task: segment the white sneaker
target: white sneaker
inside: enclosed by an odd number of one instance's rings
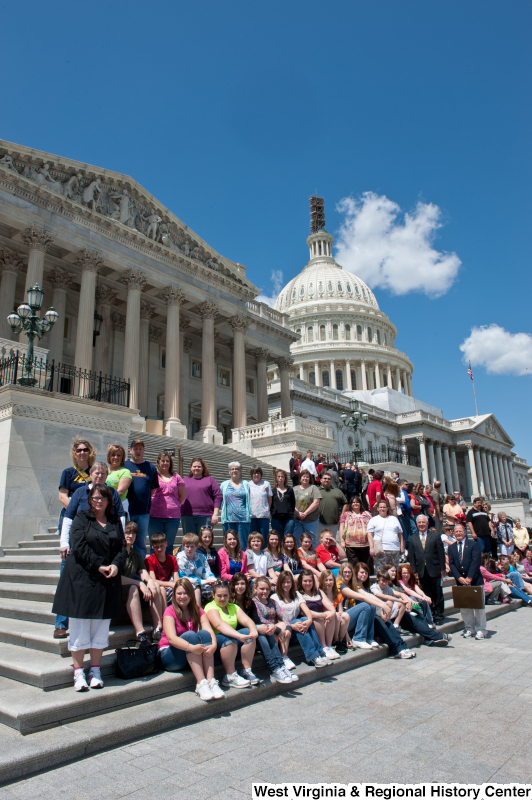
[[[74,675],[74,687],[75,691],[81,691],[88,690],[89,686],[86,679],[84,671],[80,670],[77,674]]]
[[[201,700],[205,701],[209,701],[215,698],[214,697],[208,682],[207,679],[202,679],[199,684],[196,685],[195,692]]]
[[[374,641],[370,641],[369,644],[371,648],[377,648],[380,646],[378,642]]]
[[[241,676],[246,680],[250,682],[251,685],[258,685],[261,681],[252,671],[251,669],[243,669],[241,672]]]
[[[94,689],[99,688],[103,688],[104,684],[102,679],[100,670],[96,671],[95,672],[92,668],[89,673],[90,688]]]
[[[398,659],[407,659],[414,658],[416,657],[416,653],[408,649],[404,649],[393,658]]]
[[[465,630],[462,635],[464,639],[468,639],[473,638],[474,635],[472,631],[468,630]]]
[[[286,669],[285,670],[286,675],[290,678],[292,682],[297,682],[299,679],[299,677],[295,674]]]
[[[313,663],[316,668],[322,668],[327,666],[331,663],[327,657],[325,656],[321,657],[319,656],[314,659]]]
[[[486,637],[485,633],[482,631],[477,631],[475,638],[477,640],[484,640]]]
[[[284,665],[287,670],[290,670],[295,669],[296,665],[286,654],[283,658]]]
[[[324,648],[324,651],[328,659],[333,660],[337,659],[341,657],[332,646],[328,646]]]
[[[250,688],[251,684],[249,680],[242,678],[236,671],[233,673],[224,675],[222,682],[222,686],[229,688]]]
[[[220,687],[218,680],[213,678],[209,682],[209,687],[213,696],[213,699],[221,699],[225,698],[225,694]]]
[[[278,668],[271,673],[270,679],[274,681],[279,683],[286,684],[292,683],[292,677],[290,672],[283,668]]]
[[[356,649],[366,649],[364,650],[372,649],[372,645],[371,645],[364,641],[357,641],[353,640],[353,647]]]

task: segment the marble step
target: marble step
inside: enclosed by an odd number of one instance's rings
[[[0,598],[19,600],[33,601],[52,604],[57,586],[44,584],[32,584],[5,582],[0,584]]]
[[[10,582],[30,584],[48,584],[56,586],[59,578],[59,570],[55,569],[51,570],[9,569],[2,569],[3,565],[0,559],[0,585],[4,582]]]
[[[11,620],[17,620],[45,625],[54,624],[55,616],[51,611],[52,604],[49,600],[44,603],[31,600],[24,600],[0,597],[0,626],[4,619]]]
[[[48,529],[48,533],[43,533],[35,534],[33,538],[35,542],[40,541],[56,540],[59,538],[56,532],[56,528],[52,530]]]
[[[0,643],[4,643],[47,653],[52,653],[58,656],[69,656],[68,645],[68,639],[53,639],[55,615],[49,614],[50,618],[47,623],[4,617],[0,618]],[[135,638],[135,633],[132,625],[115,625],[111,624],[108,649],[112,650],[125,644],[127,640]],[[152,631],[151,626],[146,624],[146,631]]]
[[[0,643],[0,676],[45,690],[49,690],[71,685],[73,680],[73,665],[69,654],[65,657],[60,657],[56,654],[37,650],[22,646]],[[114,676],[116,657],[114,652],[104,653],[101,663],[102,676],[107,677]]]
[[[43,547],[37,546],[39,543],[31,543],[35,546],[29,546],[24,548],[14,547],[9,547],[3,548],[4,555],[10,557],[23,555],[27,557],[39,558],[46,558],[56,554],[59,562],[60,558],[60,551],[59,540],[57,540],[54,547]]]
[[[45,539],[41,539],[33,541],[19,541],[17,546],[22,549],[26,549],[30,548],[34,549],[35,547],[42,548],[55,548],[59,547],[60,541],[59,537],[56,535],[52,537],[49,536]]]
[[[35,571],[59,569],[60,563],[60,555],[53,555],[48,552],[46,556],[36,559],[32,556],[26,554],[20,555],[21,551],[17,550],[15,555],[11,555],[0,557],[0,568],[3,570],[30,570]]]

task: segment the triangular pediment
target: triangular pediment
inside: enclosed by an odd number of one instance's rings
[[[513,447],[514,443],[493,414],[487,414],[477,418],[478,422],[473,427],[477,432],[482,433],[511,447]]]

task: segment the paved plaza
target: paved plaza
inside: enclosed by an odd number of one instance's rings
[[[531,781],[530,752],[532,745],[532,612],[525,608],[489,621],[490,639],[483,642],[467,640],[456,634],[449,649],[418,648],[416,661],[399,661],[387,659],[236,711],[98,755],[1,788],[0,800],[67,800],[164,800],[199,800],[215,797],[219,800],[243,800],[251,797],[251,781],[286,782],[363,782],[402,783],[427,781],[488,782]]]

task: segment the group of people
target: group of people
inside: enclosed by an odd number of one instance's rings
[[[457,516],[451,533],[434,530],[431,517],[417,509],[410,484],[373,472],[365,498],[334,486],[331,471],[321,471],[319,487],[311,470],[300,467],[297,485],[290,487],[286,470],[276,469],[272,487],[259,466],[251,468],[250,480],[243,480],[239,462],[229,463],[229,478],[218,486],[203,459],[193,457],[187,477],[176,474],[170,454],[160,452],[155,466],[145,459],[143,441],[132,441],[128,460],[121,444],[108,447],[107,462],[98,461],[91,443],[76,438],[71,451],[73,466],[64,470],[60,483],[61,573],[52,610],[57,614],[55,638],[68,638],[74,664],[74,689],[103,688],[99,661],[108,645],[111,620],[126,612],[134,627],[139,648],[157,643],[162,667],[175,672],[189,666],[195,676],[197,696],[206,701],[224,697],[224,688],[248,688],[261,682],[252,669],[257,646],[273,679],[287,685],[297,680],[289,653],[290,642],[298,642],[308,663],[320,669],[353,649],[370,650],[386,644],[392,657],[406,659],[416,657],[401,637],[406,633],[420,634],[428,646],[447,646],[451,636],[437,630],[444,620],[442,578],[451,573],[458,583],[483,584],[489,602],[512,602],[512,596],[532,604],[532,551],[525,551],[522,564],[514,543],[515,553],[501,553],[501,562],[491,564],[484,536],[477,499],[466,517],[474,535],[464,543],[467,523]],[[465,615],[466,635],[485,636],[485,619]],[[223,547],[215,548],[213,528],[220,521],[224,530]],[[221,686],[214,674],[215,664],[224,665]],[[84,668],[85,651],[91,651],[88,680]],[[409,508],[415,527],[400,521]],[[179,547],[175,543],[180,524],[184,533]],[[509,547],[510,531],[505,526],[504,547]],[[151,634],[145,627],[144,618],[151,618]],[[489,517],[490,537],[496,528]],[[446,521],[452,512],[442,506]]]

